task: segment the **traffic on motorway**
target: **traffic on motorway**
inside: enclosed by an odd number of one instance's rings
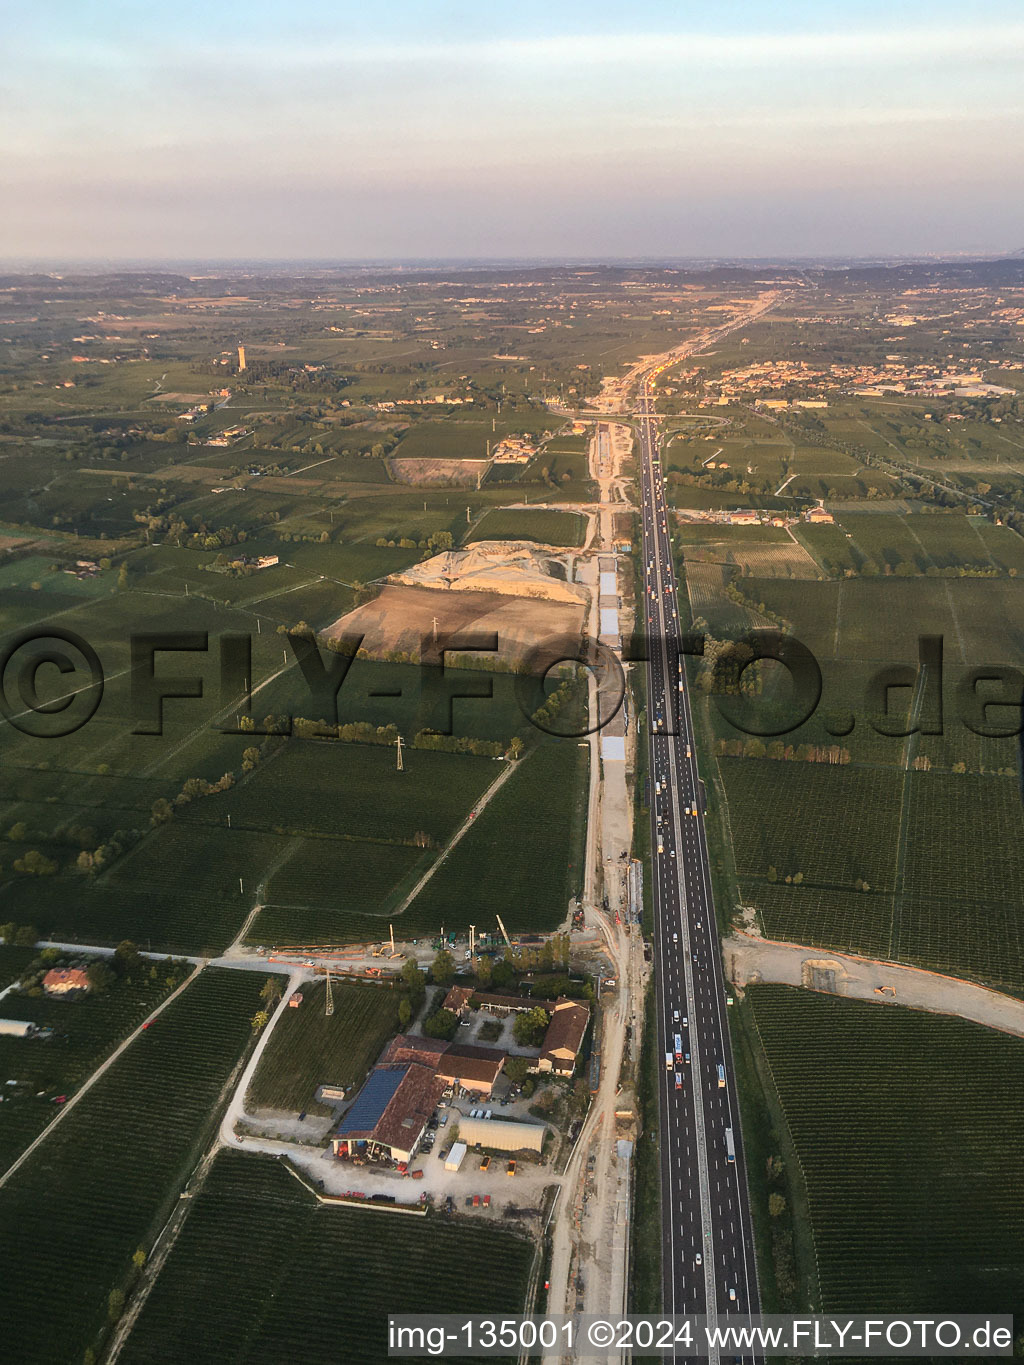
[[[660,465],[650,374],[640,385],[639,410],[645,610],[649,643],[647,667],[656,971],[660,1050],[664,1055],[660,1098],[663,1223],[663,1309],[675,1314],[757,1313],[758,1298],[752,1229],[744,1168],[736,1088],[732,1072],[725,984],[716,926],[703,809],[686,675],[679,653],[681,634],[668,514]]]

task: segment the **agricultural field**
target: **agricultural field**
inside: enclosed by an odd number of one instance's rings
[[[857,879],[867,881],[874,891],[892,890],[895,874],[895,835],[898,824],[902,779],[898,771],[805,762],[723,757],[718,760],[728,796],[737,870],[741,877],[770,878],[773,866],[779,879],[802,873],[803,884],[852,890]]]
[[[18,979],[23,971],[37,955],[36,949],[30,946],[24,947],[11,944],[0,944],[0,991]],[[4,1017],[12,1017],[5,1006],[0,1005],[0,1014]]]
[[[181,819],[191,825],[222,827],[229,812],[232,832],[243,830],[364,840],[401,844],[426,835],[420,846],[437,846],[444,843],[502,768],[490,758],[407,748],[403,755],[403,771],[397,771],[393,747],[293,738],[228,793],[192,802],[182,810]]]
[[[279,1162],[226,1151],[219,1155],[120,1357],[125,1365],[153,1365],[171,1358],[197,1362],[249,1362],[291,1358],[300,1340],[304,1361],[362,1365],[387,1359],[386,1325],[388,1312],[521,1312],[534,1251],[532,1242],[473,1220],[455,1223],[433,1216],[423,1219],[374,1211],[320,1205]],[[329,1268],[329,1273],[310,1273],[310,1267]],[[200,1300],[195,1297],[196,1283],[204,1285]]]
[[[471,921],[481,925],[500,913],[511,931],[552,930],[565,918],[570,898],[578,892],[582,875],[588,764],[588,751],[569,738],[539,745],[520,760],[516,772],[497,794],[395,926],[405,936],[434,932],[441,923],[452,932],[466,929]]]
[[[434,854],[411,846],[326,838],[304,839],[291,839],[288,852],[267,883],[265,900],[247,934],[248,941],[280,945],[311,942],[377,941],[385,933],[386,918],[404,891],[411,889],[417,874],[425,870]]]
[[[4,1018],[30,1021],[42,1029],[53,1029],[52,1037],[24,1039],[0,1035],[0,1077],[16,1079],[18,1083],[5,1089],[0,1115],[0,1173],[9,1165],[57,1112],[53,1103],[55,1095],[72,1095],[114,1049],[189,972],[188,966],[142,963],[133,976],[118,979],[102,992],[91,992],[83,998],[65,1000],[14,992],[7,993],[0,1004],[0,1013]],[[27,953],[34,959],[36,950],[2,949],[0,953]]]
[[[831,886],[793,885],[750,879],[739,882],[740,903],[757,910],[762,930],[766,937],[886,959],[892,956],[893,912],[893,892],[883,890],[866,893]]]
[[[1024,1183],[1024,1111],[1007,1100],[1024,1085],[1024,1044],[1018,1039],[949,1017],[833,998],[780,986],[748,986],[747,1003],[763,1050],[766,1084],[775,1093],[795,1149],[806,1196],[823,1312],[948,1312],[1024,1312],[1024,1233],[1013,1192]]]
[[[247,1108],[296,1112],[305,1111],[328,1114],[330,1110],[314,1101],[317,1088],[321,1083],[348,1089],[361,1084],[391,1036],[398,1031],[398,1004],[402,996],[396,990],[378,986],[332,982],[333,1015],[325,1015],[326,983],[303,984],[301,1006],[283,1010],[246,1095]]]
[[[375,726],[396,725],[408,743],[419,731],[430,729],[472,739],[494,740],[507,744],[513,736],[528,731],[528,720],[516,700],[514,675],[453,667],[450,659],[444,671],[411,663],[394,663],[355,658],[337,693],[336,720],[343,724],[367,722]],[[335,721],[334,715],[317,714],[315,700],[299,670],[293,667],[269,684],[254,701],[253,714],[261,720],[266,713]],[[388,749],[381,749],[381,759],[386,762]]]
[[[78,1360],[103,1337],[108,1321],[108,1295],[130,1283],[132,1256],[140,1246],[146,1252],[178,1201],[179,1191],[212,1134],[225,1081],[253,1036],[249,1018],[259,1006],[260,974],[207,968],[127,1050],[55,1129],[0,1192],[0,1236],[19,1249],[17,1258],[9,1258],[0,1285],[0,1306],[7,1352],[20,1362],[52,1362],[55,1339],[65,1360]]]
[[[562,547],[579,547],[583,545],[587,526],[587,520],[577,513],[525,508],[492,509],[472,528],[466,538],[466,543],[484,540],[527,540]]]

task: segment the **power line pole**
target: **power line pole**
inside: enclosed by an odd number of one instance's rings
[[[402,750],[403,742],[401,735],[398,735],[396,739],[396,771],[404,771],[404,766]]]
[[[329,965],[327,969],[326,980],[325,1013],[325,1017],[329,1017],[333,1015],[334,1009],[333,995],[330,971]]]

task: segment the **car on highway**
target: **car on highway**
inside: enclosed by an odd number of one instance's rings
[[[700,1252],[697,1252],[695,1256],[695,1264],[698,1266],[702,1265],[702,1256]]]
[[[680,1013],[678,1009],[673,1011],[673,1021],[677,1024],[680,1020]]]
[[[674,1076],[675,1088],[677,1091],[683,1088],[682,1078],[681,1073],[677,1071]]]

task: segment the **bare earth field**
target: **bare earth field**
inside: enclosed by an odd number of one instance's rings
[[[386,463],[390,473],[396,482],[413,485],[454,484],[476,487],[478,480],[489,468],[489,461],[446,458],[424,458],[400,457],[388,459]]]
[[[503,594],[421,588],[387,584],[378,597],[340,618],[324,633],[329,637],[363,632],[363,650],[372,657],[399,650],[418,657],[423,637],[432,635],[435,616],[439,635],[466,631],[498,634],[498,657],[506,661],[517,661],[538,643],[555,638],[578,640],[583,627],[584,607],[532,598],[520,599]]]

